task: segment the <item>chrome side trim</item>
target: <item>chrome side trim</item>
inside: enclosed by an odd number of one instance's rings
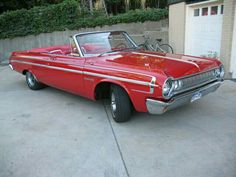
[[[105,70],[109,70],[123,72],[134,74],[136,74],[149,77],[151,78],[155,77],[154,76],[146,74],[139,73],[125,70],[122,70],[114,68],[107,68],[99,66],[90,65],[86,65],[86,67],[91,68],[95,68]]]
[[[101,69],[116,71],[129,73],[136,74],[148,77],[151,77],[152,78],[149,84],[150,88],[150,91],[149,92],[140,90],[132,89],[130,90],[137,92],[144,93],[153,94],[154,92],[154,88],[156,87],[160,87],[157,85],[155,85],[156,81],[156,77],[155,77],[151,75],[139,73],[134,72],[130,71],[122,70],[114,68],[107,68],[99,66],[89,65],[86,67],[93,68]]]
[[[98,77],[107,78],[120,81],[124,81],[125,82],[137,84],[147,86],[153,86],[153,84],[150,84],[152,83],[137,80],[129,79],[115,76],[111,76],[103,74],[94,73],[92,72],[82,71],[82,70],[80,71],[72,69],[68,69],[54,66],[51,66],[40,64],[29,62],[15,60],[11,60],[11,62],[26,64],[36,66],[52,69],[64,71],[69,72],[75,73],[88,75]]]
[[[36,66],[47,68],[58,70],[70,72],[74,73],[83,74],[83,72],[81,71],[76,70],[72,69],[68,69],[54,66],[50,66],[42,64],[35,63],[22,61],[15,60],[11,60],[11,62],[19,63],[31,65]]]
[[[139,73],[134,72],[123,70],[122,70],[114,68],[108,68],[97,66],[88,65],[87,67],[92,68],[104,69],[108,70],[117,71],[129,73],[136,74],[144,76],[150,77],[152,78],[149,84],[150,88],[150,91],[149,92],[140,90],[132,89],[130,90],[137,92],[144,93],[153,94],[154,92],[155,87],[160,87],[154,83],[156,83],[156,77],[153,77],[155,76]]]
[[[39,57],[31,56],[33,57],[29,56],[21,55],[17,55],[12,57],[17,58],[28,59],[38,61],[44,61],[47,62],[54,63],[69,64],[67,62],[57,61],[49,59],[43,59],[40,57]],[[66,55],[61,55],[51,54],[49,55],[61,57],[65,56]],[[69,57],[73,57],[75,56],[67,55]],[[50,56],[47,57],[50,58]]]
[[[49,61],[41,58],[43,57],[32,56],[24,55],[18,55],[13,57],[24,58],[25,59],[26,58],[27,59],[38,60]]]
[[[117,80],[127,82],[141,85],[148,86],[149,86],[149,84],[151,83],[142,81],[130,79],[114,76],[112,76],[101,74],[95,73],[84,71],[86,72],[82,72],[87,75],[99,77],[113,79],[113,80]]]
[[[156,77],[152,77],[152,79],[149,85],[150,85],[150,94],[153,94],[154,92],[154,88],[158,86],[155,85],[156,81]]]
[[[98,66],[90,65],[85,66],[91,68],[96,68],[104,70],[104,69],[107,70],[117,71],[129,73],[136,74],[149,77],[151,78],[155,77],[154,76],[146,74],[139,73],[123,70],[122,70],[114,68],[109,68]],[[25,58],[33,60],[37,60],[49,62],[54,63],[58,63],[67,64],[69,63],[59,61],[49,60],[43,59],[39,57],[34,57],[22,55],[19,55],[14,57],[17,57],[25,59]],[[60,55],[55,55],[60,57],[62,56]],[[17,61],[19,60],[14,60]]]
[[[167,111],[170,110],[171,110],[186,104],[191,103],[191,100],[194,93],[199,92],[204,96],[208,94],[217,90],[221,84],[222,83],[221,81],[217,81],[217,82],[212,83],[201,88],[193,90],[189,92],[172,98],[169,102],[165,102],[157,100],[151,99],[146,99],[146,104],[148,112],[152,114],[162,114]]]

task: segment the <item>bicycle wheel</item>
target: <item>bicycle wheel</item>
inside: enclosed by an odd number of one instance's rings
[[[161,44],[161,45],[157,47],[157,51],[168,53],[172,53],[173,55],[174,52],[172,47],[168,44]]]

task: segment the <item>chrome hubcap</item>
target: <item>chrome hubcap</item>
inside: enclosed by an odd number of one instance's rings
[[[114,93],[112,93],[111,96],[111,108],[113,116],[114,117],[115,117],[116,107],[116,102]]]
[[[29,77],[28,78],[28,82],[30,86],[34,86],[35,84],[35,80],[36,82],[34,75],[30,73]]]

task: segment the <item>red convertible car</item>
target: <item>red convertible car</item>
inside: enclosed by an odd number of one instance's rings
[[[152,114],[160,114],[185,104],[190,103],[216,90],[221,85],[224,75],[224,68],[220,61],[216,59],[197,57],[175,54],[148,52],[141,49],[137,45],[125,31],[105,31],[103,32],[92,32],[76,34],[72,37],[69,45],[40,48],[24,51],[19,51],[13,52],[9,60],[10,68],[26,76],[26,82],[30,89],[37,90],[42,88],[46,85],[50,86],[83,96],[93,100],[104,98],[110,98],[111,111],[113,117],[116,122],[123,122],[129,120],[131,116],[132,108],[140,112],[148,112]]]

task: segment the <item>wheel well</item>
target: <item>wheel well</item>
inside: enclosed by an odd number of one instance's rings
[[[134,109],[134,105],[126,90],[127,89],[125,89],[121,86],[117,84],[109,82],[103,82],[101,83],[100,83],[96,86],[95,91],[95,99],[97,100],[106,98],[110,98],[110,94],[111,86],[114,85],[115,85],[123,89],[127,94],[130,100],[132,107],[132,109]]]
[[[95,91],[95,99],[97,100],[107,98],[111,97],[110,96],[110,92],[112,84],[113,85],[115,85],[122,88],[127,94],[129,96],[126,90],[121,86],[117,84],[109,82],[104,82],[100,83],[96,86]]]
[[[112,83],[107,82],[104,82],[100,83],[96,86],[95,91],[95,99],[97,100],[105,98],[109,98],[110,92],[110,90]]]
[[[23,70],[22,74],[25,75],[27,75],[25,74],[29,71],[27,70]]]

